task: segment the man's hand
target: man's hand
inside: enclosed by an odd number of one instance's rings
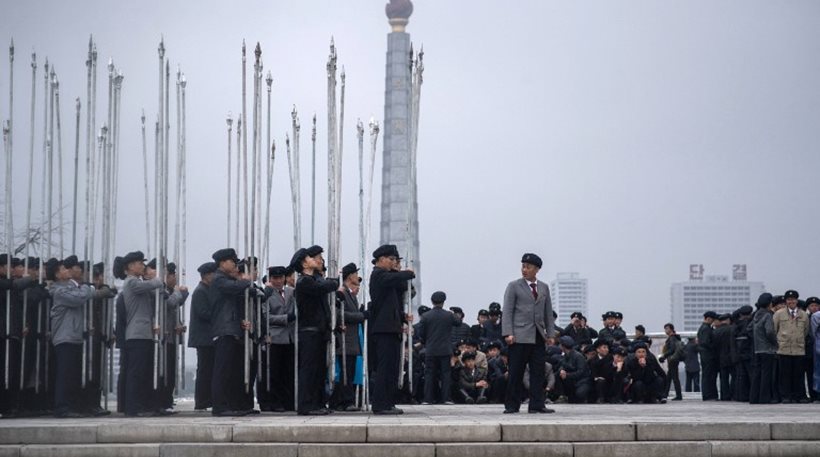
[[[30,330],[28,326],[25,326],[22,331],[22,336],[25,337],[29,335]]]
[[[559,375],[561,378],[562,379],[566,379],[567,375],[567,373],[564,369],[560,370]]]
[[[487,382],[485,380],[481,380],[476,383],[476,387],[479,388],[487,388],[488,386]]]
[[[645,367],[647,362],[645,358],[640,358],[638,359],[640,367]]]
[[[414,319],[414,318],[413,314],[406,314],[405,316],[406,320],[408,323],[412,323]]]
[[[515,338],[513,335],[509,335],[505,337],[505,341],[509,347],[514,344],[515,344]]]
[[[242,322],[241,320],[241,328],[244,332],[246,330],[250,332],[252,329],[251,322],[247,320],[243,320]]]
[[[160,327],[153,327],[153,329],[152,330],[154,335],[159,335],[161,330]]]
[[[177,290],[184,293],[188,292],[188,287],[186,286],[177,286],[176,289]]]
[[[187,330],[187,326],[177,325],[175,329],[176,334],[180,335],[184,334]]]

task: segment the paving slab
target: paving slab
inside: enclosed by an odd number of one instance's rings
[[[535,422],[533,423],[510,423],[501,425],[503,441],[522,442],[576,442],[599,441],[635,441],[635,424],[623,423],[604,423],[596,424],[592,427],[582,427],[575,423],[551,423]]]
[[[97,431],[97,442],[102,443],[154,443],[177,442],[231,442],[233,425],[220,425],[187,423],[167,424],[141,424],[137,425],[126,422],[99,424]]]
[[[19,457],[20,453],[20,446],[7,445],[0,445],[0,457]]]
[[[463,422],[457,423],[403,423],[399,425],[371,424],[367,426],[367,442],[380,443],[446,442],[497,442],[501,440],[501,426],[497,424],[467,424]]]
[[[681,456],[692,457],[711,457],[711,445],[707,442],[693,442],[632,442],[602,443],[574,443],[574,457],[634,457],[638,456],[645,457]]]
[[[175,443],[173,444],[162,444],[160,447],[160,457],[222,457],[226,456],[235,457],[297,457],[298,453],[298,444],[273,444],[267,443],[263,444],[249,443]]]
[[[159,457],[159,444],[125,444],[117,445],[107,444],[105,445],[36,445],[24,446],[21,448],[20,457],[109,457],[113,455],[120,457]]]
[[[485,443],[475,446],[468,446],[458,443],[450,443],[436,444],[436,457],[508,457],[512,456],[517,457],[573,457],[573,445],[570,443],[522,443],[506,442],[504,443]]]
[[[755,442],[743,441],[714,441],[710,443],[711,445],[711,453],[712,457],[807,457],[820,455],[820,441],[759,441]]]
[[[771,440],[771,429],[769,423],[757,422],[727,423],[695,422],[682,423],[677,422],[670,422],[666,423],[637,423],[637,441],[675,441],[698,440]]]
[[[328,424],[280,424],[246,424],[234,425],[233,432],[233,442],[277,442],[300,443],[363,443],[367,441],[367,426],[363,424],[348,424],[344,423]]]
[[[771,423],[771,434],[773,440],[820,440],[820,422],[792,422],[788,423]],[[820,421],[820,411],[817,411],[818,418]]]
[[[4,420],[0,425],[0,444],[61,444],[84,443],[96,443],[97,429],[97,424],[79,425],[67,425],[54,420],[41,423],[33,423],[29,426],[27,421]]]
[[[298,457],[413,457],[436,457],[436,448],[434,444],[413,444],[406,443],[402,444],[299,444]]]

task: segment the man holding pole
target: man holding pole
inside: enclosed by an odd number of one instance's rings
[[[535,254],[525,253],[521,260],[521,271],[522,277],[509,283],[504,294],[502,331],[509,353],[509,380],[507,388],[504,414],[516,413],[520,410],[522,382],[525,366],[529,366],[530,380],[528,413],[552,413],[555,411],[544,407],[544,391],[542,387],[545,379],[545,365],[546,357],[545,340],[554,335],[554,320],[549,288],[547,284],[538,280],[536,276],[542,266],[542,259]]]
[[[342,267],[343,286],[337,294],[337,300],[336,307],[339,337],[340,342],[337,346],[335,354],[340,365],[340,369],[333,395],[330,400],[330,406],[337,411],[358,411],[355,405],[355,396],[356,388],[354,381],[356,370],[357,359],[361,352],[359,337],[359,324],[363,323],[366,318],[366,312],[361,312],[357,297],[362,279],[358,274],[359,269],[353,262]]]
[[[268,268],[268,281],[266,287],[266,294],[268,298],[265,303],[265,308],[267,316],[267,352],[263,360],[263,382],[258,386],[260,409],[264,411],[282,412],[294,410],[294,368],[295,316],[293,294],[293,288],[286,286],[286,279],[288,271],[284,266],[276,266]]]
[[[215,262],[207,262],[197,267],[201,280],[193,292],[191,306],[190,333],[187,346],[196,348],[197,354],[197,367],[195,391],[195,410],[203,410],[213,406],[211,391],[211,387],[214,359],[214,343],[212,338],[211,323],[212,306],[210,302],[209,291],[217,266]]]
[[[403,299],[408,287],[408,282],[416,277],[412,269],[397,270],[401,258],[396,245],[382,245],[373,252],[373,260],[374,268],[371,274],[369,287],[371,298],[369,326],[369,334],[373,364],[373,389],[371,395],[373,414],[388,415],[403,414],[403,410],[395,407],[395,403],[400,367],[404,362],[401,358],[402,333],[406,331],[403,327],[404,322],[412,322],[412,316],[403,312]]]

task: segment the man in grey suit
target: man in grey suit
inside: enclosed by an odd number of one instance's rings
[[[546,357],[545,340],[554,334],[554,320],[548,284],[538,280],[536,276],[542,266],[542,259],[535,254],[525,253],[521,261],[521,269],[522,277],[509,283],[504,294],[502,332],[509,352],[509,381],[507,388],[504,414],[518,413],[522,397],[522,382],[525,366],[529,366],[530,378],[530,388],[528,413],[551,413],[555,411],[545,407],[543,385],[545,377],[545,363]]]
[[[287,287],[286,282],[287,270],[282,266],[269,267],[268,274],[266,310],[268,326],[263,331],[267,332],[268,345],[265,349],[270,352],[262,358],[262,370],[263,380],[257,390],[261,411],[281,412],[294,410],[294,366],[295,318],[293,294],[293,288]],[[266,389],[269,383],[270,390]]]

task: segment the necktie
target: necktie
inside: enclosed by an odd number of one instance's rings
[[[535,283],[530,283],[530,287],[532,290],[532,292],[533,298],[537,300],[538,296],[537,288],[537,284]]]
[[[284,290],[283,289],[279,291],[280,294],[283,299],[285,298]]]

